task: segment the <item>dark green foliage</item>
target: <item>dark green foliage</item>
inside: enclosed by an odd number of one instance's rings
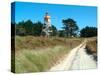
[[[33,24],[32,21],[29,20],[25,22],[23,28],[24,26],[24,28],[23,32],[25,30],[27,35],[32,35]]]
[[[43,25],[41,22],[36,22],[38,23],[34,23],[33,26],[33,35],[36,36],[40,36],[41,34],[42,29]]]
[[[25,36],[27,35],[40,36],[42,31],[43,25],[43,23],[42,23],[38,21],[39,22],[34,23],[30,20],[26,20],[28,21],[23,21],[18,23],[17,25],[16,23],[16,35]],[[53,24],[51,28],[52,34],[51,36],[56,36],[57,32],[57,30],[55,26]]]
[[[92,37],[97,36],[97,28],[95,27],[88,27],[88,26],[84,28],[80,31],[80,36],[83,37]]]
[[[25,22],[24,21],[20,22],[16,25],[16,35],[32,35],[32,32],[33,24],[31,20],[29,20]]]
[[[69,37],[75,36],[76,35],[79,28],[78,27],[76,21],[72,20],[74,19],[67,18],[69,19],[62,20],[63,25],[64,25],[63,29],[65,30],[65,35]]]
[[[44,24],[38,21],[39,22],[34,23],[30,20],[26,20],[28,21],[22,21],[16,24],[15,22],[15,24],[11,23],[11,26],[13,27],[16,26],[15,31],[16,29],[16,35],[24,36],[28,35],[39,36],[41,35],[42,29]],[[59,32],[57,29],[53,24],[51,28],[50,28],[52,32],[51,31],[51,36],[55,36],[58,35],[60,37],[76,37],[79,29],[77,25],[76,21],[74,21],[74,20],[69,18],[69,19],[62,20],[63,26],[64,24],[63,30],[59,30]],[[87,27],[83,28],[80,32],[80,36],[83,37],[90,37],[97,36],[97,28],[95,27]],[[13,30],[14,33],[14,29],[12,28]]]
[[[57,29],[53,24],[51,28],[52,33],[51,36],[56,36],[57,34]]]
[[[60,37],[64,37],[65,35],[65,31],[63,30],[59,30],[58,33],[59,38]]]

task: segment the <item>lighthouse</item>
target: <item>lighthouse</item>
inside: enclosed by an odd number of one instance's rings
[[[51,28],[51,18],[48,14],[48,12],[46,12],[44,18],[44,24],[42,30],[42,34],[45,33],[43,34],[47,37],[49,37],[51,32],[52,32],[50,28]]]
[[[46,12],[44,18],[44,22],[47,26],[51,27],[51,18],[48,14],[48,12]]]

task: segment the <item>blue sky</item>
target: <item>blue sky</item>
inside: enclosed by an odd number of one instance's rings
[[[81,30],[83,28],[86,26],[91,26],[96,27],[97,25],[97,7],[91,6],[83,6],[69,5],[53,4],[38,3],[22,2],[16,2],[15,9],[15,22],[17,23],[24,20],[25,21],[30,19],[33,23],[39,21],[43,22],[43,19],[46,11],[48,11],[48,12],[51,17],[51,22],[55,27],[56,25],[57,29],[61,29],[62,26],[63,28],[62,19],[66,19],[70,18],[74,19],[77,23],[77,24]]]

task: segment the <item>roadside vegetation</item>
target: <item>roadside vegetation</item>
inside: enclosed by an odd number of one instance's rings
[[[94,56],[94,60],[97,60],[97,38],[90,38],[92,39],[88,39],[86,46],[86,50],[88,54],[92,54]]]
[[[54,65],[62,58],[63,58],[64,55],[69,53],[71,49],[79,45],[82,41],[81,39],[74,38],[72,39],[68,38],[70,39],[58,38],[47,38],[39,37],[27,36],[23,37],[19,36],[16,36],[16,49],[15,53],[16,51],[15,58],[15,71],[16,73],[29,72],[39,72],[46,71],[52,67]]]
[[[66,46],[67,48],[71,48],[69,47],[73,48],[79,44],[83,39],[79,38],[81,39],[77,38],[65,38],[53,37],[49,38],[41,37],[27,36],[16,36],[16,41],[15,39],[16,45],[15,43],[15,48],[18,52],[18,50],[27,49],[32,50],[30,49],[35,49],[39,48],[37,49],[42,48],[46,48],[51,47],[51,48],[59,45],[62,46]]]

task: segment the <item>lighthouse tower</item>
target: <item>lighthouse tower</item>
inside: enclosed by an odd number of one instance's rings
[[[46,12],[44,18],[44,24],[42,30],[42,34],[43,36],[43,32],[46,37],[49,37],[51,32],[52,32],[50,28],[51,28],[51,18],[48,14],[48,12]]]

